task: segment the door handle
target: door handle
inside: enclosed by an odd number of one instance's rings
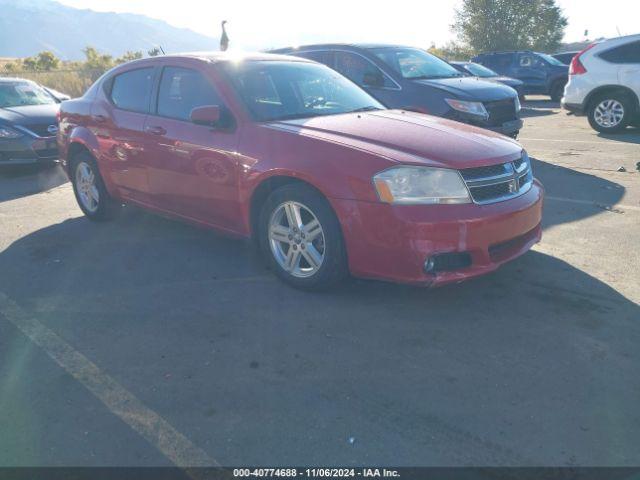
[[[107,120],[106,116],[102,115],[93,115],[93,120],[99,123],[103,123]]]
[[[146,131],[154,135],[162,135],[166,134],[166,129],[160,126],[148,126],[147,128],[146,126]]]

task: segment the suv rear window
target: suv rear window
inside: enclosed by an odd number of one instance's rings
[[[119,108],[135,112],[144,113],[148,112],[153,79],[153,68],[143,68],[126,72],[116,76],[113,80],[110,97],[113,103]]]
[[[615,47],[600,54],[601,58],[612,63],[640,63],[640,41],[636,41]]]
[[[508,68],[512,64],[513,54],[509,53],[504,54],[495,54],[479,57],[477,61],[482,64],[494,70],[499,69],[503,69]]]

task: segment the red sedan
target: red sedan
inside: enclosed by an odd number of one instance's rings
[[[349,274],[428,286],[464,280],[496,269],[501,264],[524,253],[540,240],[543,188],[533,177],[528,156],[517,142],[489,131],[418,113],[387,109],[349,80],[325,66],[299,58],[271,55],[191,55],[147,58],[116,67],[95,83],[82,98],[62,103],[58,144],[80,208],[92,220],[108,219],[125,202],[240,237],[254,237],[278,276],[296,287],[315,289],[332,285]]]

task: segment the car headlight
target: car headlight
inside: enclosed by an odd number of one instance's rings
[[[515,105],[516,113],[521,111],[521,104],[518,96],[516,94],[515,101]]]
[[[481,116],[485,118],[489,117],[487,110],[481,102],[463,101],[454,99],[446,98],[445,100],[448,105],[455,110],[473,115]]]
[[[22,133],[7,126],[0,126],[0,140],[3,139],[13,139],[18,138],[23,136],[23,133]]]
[[[467,188],[460,174],[455,170],[431,167],[416,167],[406,166],[404,167],[396,167],[380,172],[373,177],[373,181],[381,201],[393,204],[451,204],[470,203],[471,201]]]

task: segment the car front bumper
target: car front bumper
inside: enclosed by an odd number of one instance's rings
[[[0,140],[0,166],[5,165],[24,165],[43,164],[56,162],[59,158],[56,137],[32,137],[26,135],[16,139]]]
[[[524,123],[522,119],[518,117],[511,119],[499,124],[494,124],[486,120],[481,119],[475,116],[463,114],[459,112],[452,112],[450,117],[454,120],[472,125],[481,128],[515,138],[522,128]]]
[[[485,205],[470,204],[458,205],[430,205],[396,206],[379,203],[332,199],[332,203],[340,219],[347,249],[350,271],[354,276],[379,279],[426,286],[435,286],[462,281],[494,271],[501,265],[525,253],[541,239],[541,224],[544,189],[536,179],[530,190],[521,196],[506,201]],[[443,254],[462,254],[470,260],[468,265],[432,272],[425,271],[425,263],[431,258],[438,258]]]

